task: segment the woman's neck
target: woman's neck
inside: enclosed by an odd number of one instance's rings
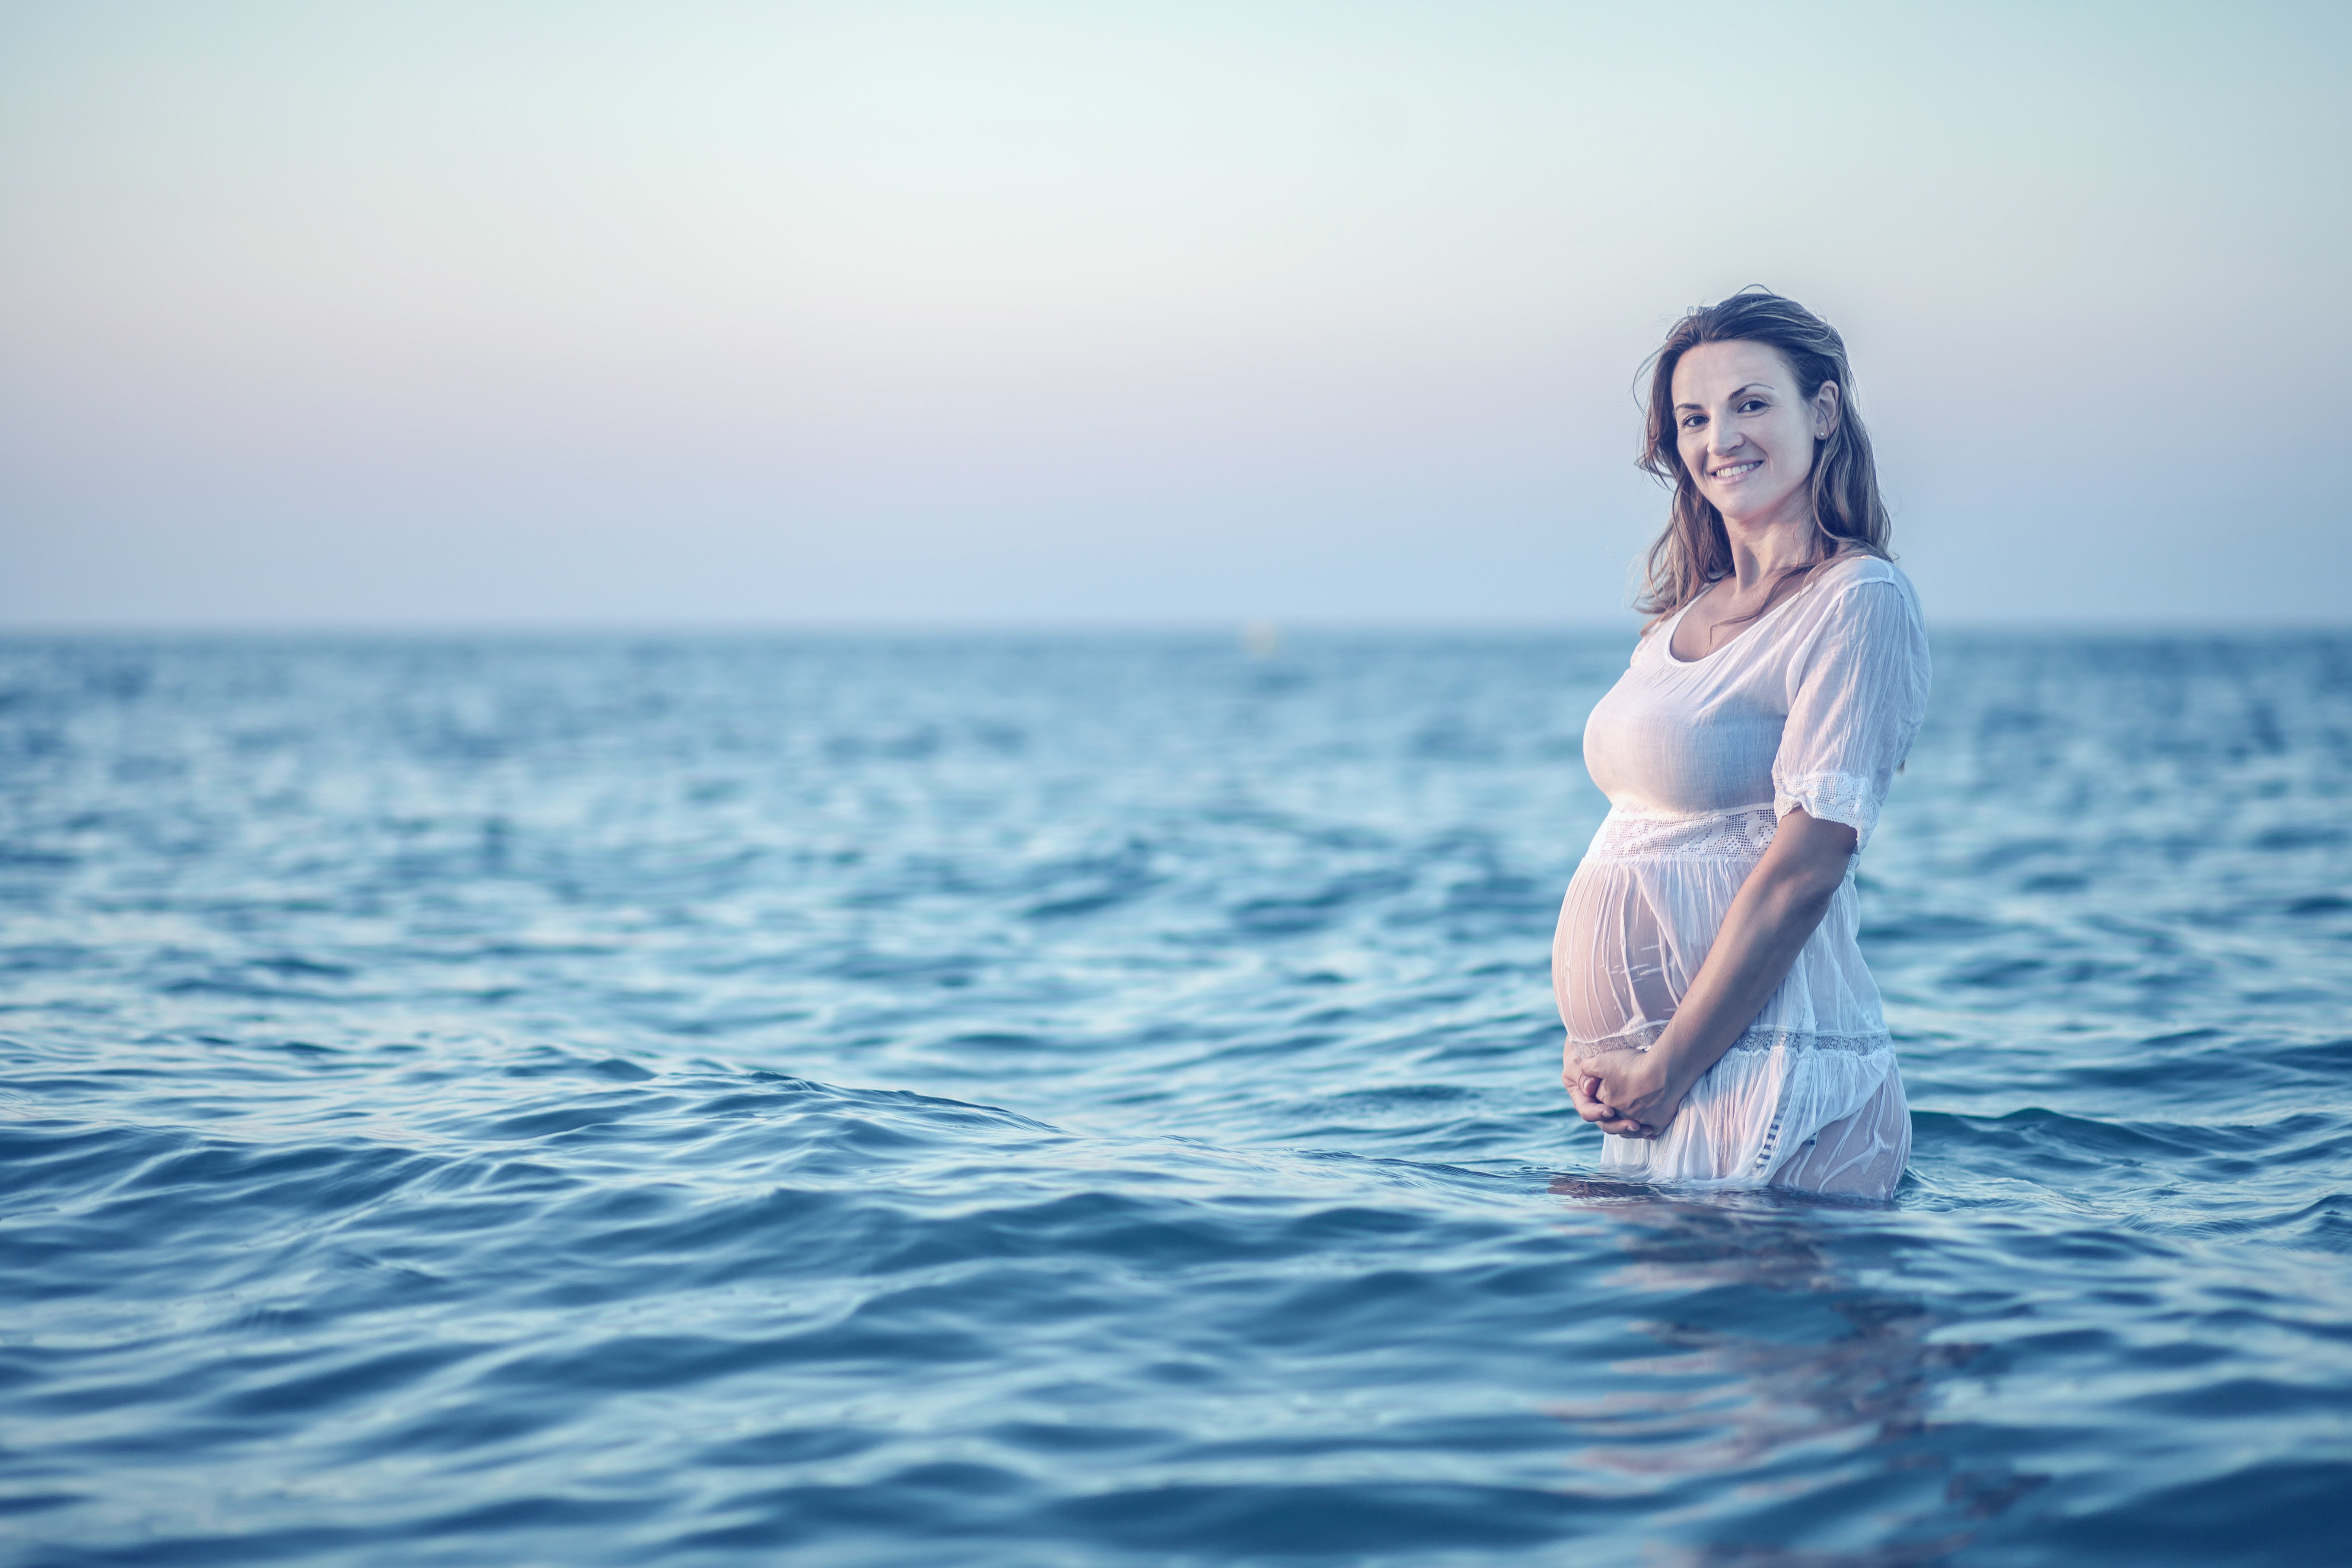
[[[1763,590],[1784,573],[1809,565],[1816,559],[1811,519],[1781,517],[1762,524],[1748,524],[1727,518],[1723,521],[1730,549],[1735,586],[1741,597]]]

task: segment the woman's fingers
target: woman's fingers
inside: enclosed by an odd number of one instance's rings
[[[1635,1135],[1643,1125],[1638,1119],[1610,1103],[1595,1081],[1595,1087],[1587,1096],[1600,1111],[1599,1120],[1604,1130],[1624,1135]]]
[[[1589,1121],[1602,1123],[1612,1119],[1614,1113],[1593,1099],[1586,1090],[1582,1083],[1576,1080],[1570,1080],[1568,1085],[1573,1105],[1581,1118]]]
[[[1572,1102],[1581,1119],[1598,1125],[1604,1132],[1623,1136],[1635,1135],[1640,1124],[1624,1117],[1614,1109],[1592,1098],[1581,1083],[1572,1082],[1569,1085]]]
[[[1661,1134],[1665,1124],[1672,1120],[1673,1107],[1664,1107],[1665,1114],[1654,1122],[1645,1119],[1645,1115],[1656,1113],[1658,1095],[1654,1089],[1632,1081],[1621,1081],[1613,1085],[1605,1079],[1589,1079],[1586,1098],[1619,1120],[1640,1131],[1628,1135],[1655,1138]]]
[[[1646,1123],[1611,1102],[1608,1085],[1602,1077],[1595,1073],[1563,1074],[1563,1081],[1580,1117],[1611,1135],[1653,1139],[1660,1135],[1663,1128]]]

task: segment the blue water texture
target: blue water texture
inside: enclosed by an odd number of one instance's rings
[[[1331,633],[1252,651],[1223,635],[30,638],[0,644],[0,1564],[1555,1564],[1722,1568],[2339,1563],[2352,1546],[2352,635],[1940,637],[1933,711],[1862,871],[1866,950],[1886,993],[1916,1120],[1915,1168],[1891,1205],[1615,1184],[1561,1094],[1547,945],[1559,895],[1604,807],[1579,760],[1584,714],[1622,666],[1631,636]]]

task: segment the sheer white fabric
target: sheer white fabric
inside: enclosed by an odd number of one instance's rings
[[[1612,805],[1567,890],[1553,948],[1554,987],[1567,1034],[1566,1068],[1609,1049],[1647,1049],[1675,1013],[1740,888],[1790,809],[1852,825],[1864,846],[1923,717],[1930,672],[1924,629],[1909,580],[1888,563],[1863,557],[1833,563],[1728,644],[1695,661],[1672,655],[1670,621],[1642,639],[1624,675],[1594,709],[1584,733],[1586,766]],[[1726,1186],[1788,1185],[1867,1197],[1891,1194],[1908,1157],[1909,1119],[1878,993],[1857,946],[1858,904],[1851,865],[1825,915],[1781,984],[1728,1052],[1703,1077],[1657,1140],[1606,1139],[1602,1169],[1628,1176]]]

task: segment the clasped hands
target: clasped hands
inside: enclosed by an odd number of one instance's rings
[[[1614,1136],[1657,1139],[1671,1122],[1690,1086],[1675,1074],[1668,1060],[1658,1051],[1621,1047],[1570,1060],[1563,1075],[1564,1083],[1580,1115]]]

